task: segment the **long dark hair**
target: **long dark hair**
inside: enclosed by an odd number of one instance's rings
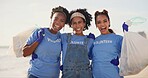
[[[108,16],[108,11],[106,10],[101,11],[103,12],[96,11],[94,15],[95,15],[95,24],[96,22],[97,16],[101,15],[105,15],[108,19],[110,22],[109,14]],[[111,29],[109,29],[107,30],[111,33],[113,33],[115,32]],[[110,25],[109,26],[110,28]]]

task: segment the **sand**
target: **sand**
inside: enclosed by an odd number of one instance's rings
[[[2,51],[4,52],[0,52],[0,62],[1,60],[0,67],[0,78],[26,78],[27,74],[27,71],[29,67],[29,59],[30,59],[29,57],[25,58],[24,57],[18,58],[17,59],[14,55],[10,54],[7,54],[9,53]],[[123,78],[148,78],[148,65],[147,68],[146,68],[138,74],[136,75],[130,76],[126,76]]]

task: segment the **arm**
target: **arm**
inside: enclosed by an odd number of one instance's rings
[[[25,45],[23,48],[23,56],[25,57],[31,55],[35,50],[39,44],[36,40],[33,44],[29,45]]]
[[[88,33],[90,34],[86,37],[92,39],[91,42],[91,44],[89,45],[91,45],[89,49],[89,54],[88,54],[90,61],[92,58],[92,52],[93,46],[93,42],[95,39],[95,35],[91,33]]]
[[[37,34],[37,40],[30,45],[28,45],[26,44],[23,48],[23,56],[25,57],[31,55],[35,50],[43,39],[44,35],[43,37],[44,33],[44,29],[40,29]]]

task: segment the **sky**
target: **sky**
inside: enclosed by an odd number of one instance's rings
[[[123,35],[122,29],[121,25],[122,27],[123,22],[135,17],[141,17],[147,19],[148,19],[148,0],[0,0],[0,46],[9,46],[11,43],[12,37],[18,34],[19,33],[29,29],[33,27],[49,27],[50,25],[50,16],[52,8],[59,6],[62,6],[68,9],[69,11],[74,10],[80,8],[85,8],[87,9],[89,13],[91,13],[94,18],[94,15],[95,11],[101,11],[104,9],[108,10],[109,16],[110,16],[111,28],[112,29],[118,34]],[[130,31],[135,32],[143,31],[148,32],[148,21],[147,21],[142,24],[133,26],[132,25],[129,29]],[[94,23],[94,20],[92,20],[91,24],[92,24],[89,30],[85,31],[84,34],[93,33],[97,36],[101,34],[100,33],[96,27]],[[60,31],[63,33],[68,32],[72,32],[71,28],[67,27],[69,26],[67,25]]]

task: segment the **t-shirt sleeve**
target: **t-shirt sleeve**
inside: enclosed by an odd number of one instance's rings
[[[33,32],[27,40],[26,42],[28,46],[29,45],[30,45],[37,40],[37,37],[39,29],[34,30]]]

